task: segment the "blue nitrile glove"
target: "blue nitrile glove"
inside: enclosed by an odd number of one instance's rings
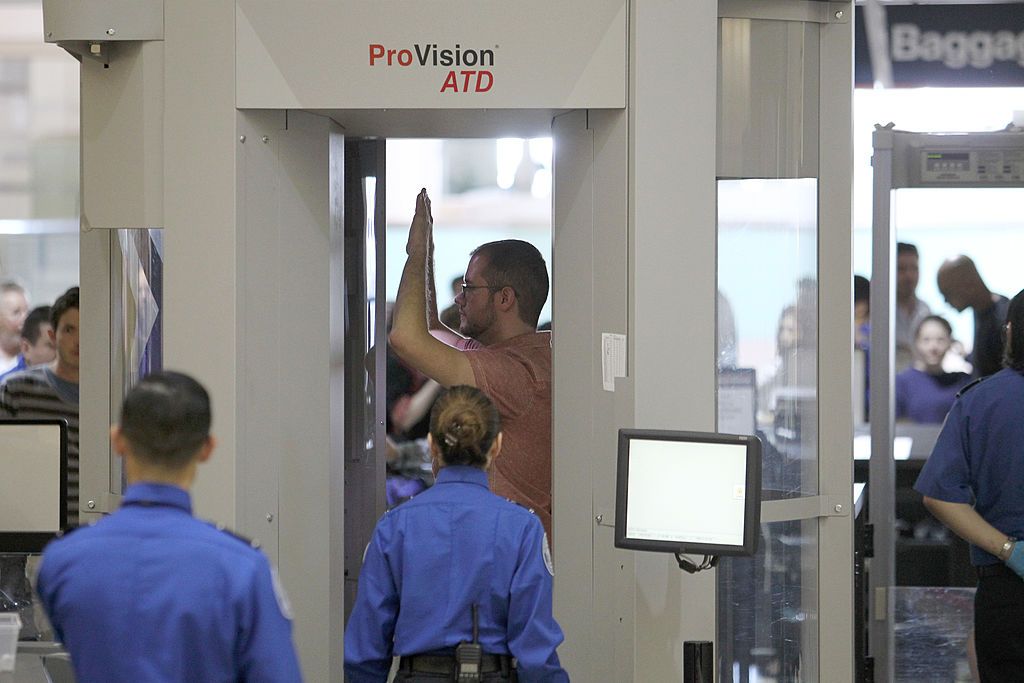
[[[1017,541],[1014,545],[1011,553],[1005,564],[1009,567],[1019,576],[1024,577],[1024,542]]]

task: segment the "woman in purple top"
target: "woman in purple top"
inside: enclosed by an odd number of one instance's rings
[[[895,380],[896,418],[918,423],[942,424],[958,393],[970,380],[970,376],[961,372],[944,372],[942,362],[952,343],[952,330],[948,321],[939,316],[932,315],[923,319],[916,330],[914,348],[915,359],[912,367],[898,374]]]

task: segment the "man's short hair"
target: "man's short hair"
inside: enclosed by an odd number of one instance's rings
[[[36,307],[29,312],[22,327],[21,337],[31,345],[35,345],[38,341],[42,333],[42,328],[44,324],[50,325],[51,307],[45,305]]]
[[[898,242],[896,250],[897,258],[901,255],[907,254],[911,254],[916,257],[919,257],[918,249],[912,243]]]
[[[79,287],[75,286],[70,288],[65,292],[56,300],[51,308],[50,317],[50,322],[55,333],[58,329],[60,320],[67,311],[71,309],[79,309]]]
[[[486,243],[474,249],[470,256],[482,255],[488,260],[483,272],[490,286],[510,286],[516,293],[521,321],[535,328],[548,295],[549,281],[545,261],[538,249],[531,244],[522,240],[509,239]]]
[[[185,467],[208,438],[212,419],[209,395],[205,388],[190,376],[176,372],[157,372],[145,377],[129,391],[123,402],[120,419],[120,430],[131,446],[134,455],[145,462],[172,469]]]
[[[866,302],[870,300],[870,283],[868,279],[860,275],[854,275],[853,287],[854,291],[854,302],[866,301]]]
[[[25,295],[26,291],[24,287],[16,280],[8,279],[6,280],[0,281],[0,294],[4,294],[10,292],[17,292]]]

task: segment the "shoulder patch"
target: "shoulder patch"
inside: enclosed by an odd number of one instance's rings
[[[275,598],[279,608],[283,616],[290,621],[294,620],[291,604],[275,566],[271,568],[272,583]]]
[[[510,498],[506,498],[505,500],[518,506],[526,510],[532,514],[536,514],[534,509],[520,503]]]
[[[222,524],[210,524],[218,530],[235,539],[238,540],[254,549],[258,549],[262,546],[258,540],[251,539],[232,530],[226,527]]]
[[[550,545],[545,531],[542,541],[542,555],[546,569],[553,578],[554,572],[553,562],[550,549]]]
[[[956,394],[956,398],[960,398],[967,392],[976,386],[980,383],[986,380],[990,376],[985,376],[976,379],[966,385]]]

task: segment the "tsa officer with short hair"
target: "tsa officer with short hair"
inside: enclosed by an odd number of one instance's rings
[[[77,680],[84,682],[122,683],[220,681],[292,683],[302,679],[293,643],[290,609],[282,588],[266,557],[251,542],[193,517],[189,492],[199,464],[208,460],[214,448],[209,397],[205,389],[191,377],[167,371],[147,376],[125,397],[119,424],[112,429],[113,448],[123,457],[129,484],[119,510],[92,526],[81,528],[51,543],[44,551],[37,587],[57,637],[69,651]]]

